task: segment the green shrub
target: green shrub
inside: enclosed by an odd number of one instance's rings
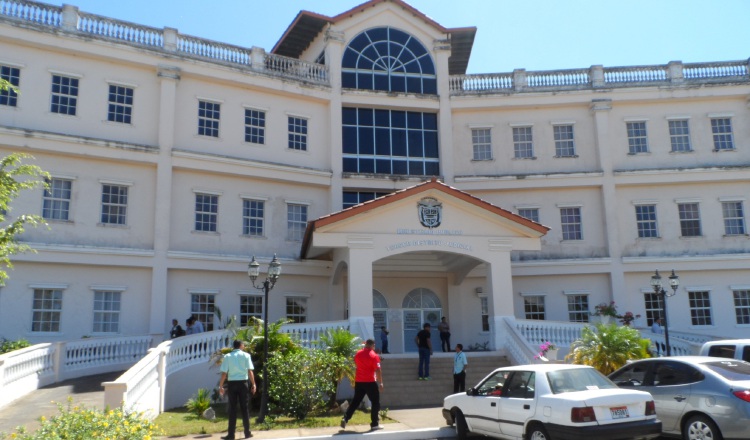
[[[206,409],[207,410],[211,405],[211,398],[209,390],[202,388],[197,389],[197,393],[186,402],[185,407],[191,412],[195,414],[200,417]]]
[[[575,341],[571,344],[570,351],[566,359],[571,359],[572,363],[592,366],[603,374],[607,375],[624,365],[629,360],[646,358],[650,357],[649,350],[650,340],[642,338],[639,331],[629,326],[619,326],[615,324],[605,324],[597,323],[594,328],[587,326],[583,328],[580,339]]]
[[[19,440],[52,440],[75,439],[126,440],[150,440],[155,436],[162,435],[157,427],[139,413],[127,413],[119,409],[101,411],[80,406],[72,406],[72,402],[69,398],[67,408],[58,403],[59,415],[47,420],[44,416],[40,418],[41,425],[34,433],[27,433],[23,429],[11,434],[7,438]]]
[[[335,373],[335,368],[331,368],[331,362],[336,362],[341,357],[319,350],[305,350],[289,353],[285,356],[275,354],[269,358],[268,371],[270,379],[269,396],[271,412],[284,414],[300,420],[304,419],[313,410],[324,407],[330,393],[335,391],[335,382],[331,382],[331,375]]]
[[[0,339],[0,354],[2,354],[17,350],[31,346],[31,345],[28,341],[24,339],[20,339],[15,341],[8,340],[3,338],[4,339]]]

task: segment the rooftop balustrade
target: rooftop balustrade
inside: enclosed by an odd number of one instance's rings
[[[0,18],[45,27],[57,28],[70,33],[173,54],[178,56],[221,64],[244,69],[255,72],[318,85],[329,85],[328,68],[324,65],[268,53],[258,47],[246,48],[192,36],[179,34],[176,29],[168,28],[161,29],[78,11],[77,7],[69,5],[59,7],[27,0],[0,0]]]

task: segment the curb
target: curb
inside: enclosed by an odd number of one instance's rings
[[[431,428],[396,431],[389,431],[385,430],[372,432],[364,432],[360,433],[354,432],[339,432],[331,435],[311,436],[302,437],[307,440],[326,439],[330,440],[339,437],[345,438],[347,440],[360,440],[364,439],[377,440],[426,440],[448,438],[455,438],[455,429],[448,427],[442,428]],[[292,437],[280,438],[275,440],[299,440],[299,436]]]

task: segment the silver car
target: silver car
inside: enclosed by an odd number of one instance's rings
[[[610,374],[609,378],[619,386],[650,392],[655,401],[657,416],[661,419],[663,434],[679,436],[686,440],[750,439],[750,363],[745,361],[703,356],[676,356],[654,358],[635,361]]]

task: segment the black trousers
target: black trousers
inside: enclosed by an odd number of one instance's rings
[[[228,437],[234,437],[236,428],[238,403],[241,411],[245,437],[249,436],[251,432],[250,424],[248,403],[250,392],[247,379],[239,381],[228,381],[229,418],[228,419]]]
[[[465,371],[460,372],[462,373],[455,374],[453,375],[454,383],[454,387],[453,391],[454,395],[456,393],[465,391],[465,381],[466,375]]]
[[[363,400],[365,395],[370,399],[372,407],[371,408],[371,427],[378,426],[378,416],[380,409],[380,401],[379,388],[377,382],[356,382],[354,389],[354,396],[351,403],[346,412],[344,419],[348,422]]]

